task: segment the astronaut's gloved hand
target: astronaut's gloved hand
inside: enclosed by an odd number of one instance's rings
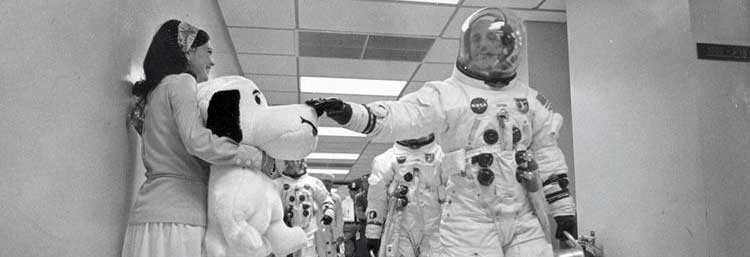
[[[563,216],[558,216],[554,217],[557,225],[556,238],[562,241],[567,241],[568,239],[563,232],[566,231],[571,234],[574,238],[578,238],[577,231],[577,221],[576,216],[572,215],[565,215]]]
[[[332,222],[334,218],[334,210],[330,208],[327,208],[323,213],[323,218],[322,216],[321,223],[324,225],[330,225]]]
[[[518,151],[515,156],[518,166],[516,172],[516,178],[518,182],[522,184],[527,191],[532,192],[536,192],[540,190],[541,184],[540,182],[541,178],[538,172],[538,165],[529,152],[525,151]]]
[[[379,250],[381,242],[381,239],[379,238],[376,239],[372,238],[367,238],[367,247],[368,251],[372,251],[376,252]]]
[[[318,116],[320,116],[324,113],[329,117],[334,120],[338,123],[342,125],[348,123],[351,118],[352,114],[352,109],[350,105],[339,99],[335,98],[321,98],[317,99],[310,99],[304,103],[314,108]]]
[[[289,205],[285,208],[283,220],[285,224],[289,227],[293,227],[292,225],[293,211],[293,207],[290,205]]]

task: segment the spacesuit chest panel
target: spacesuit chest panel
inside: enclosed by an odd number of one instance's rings
[[[491,149],[496,152],[524,150],[529,147],[532,135],[531,120],[532,113],[525,92],[521,90],[507,92],[503,91],[493,91],[470,87],[464,87],[468,103],[466,107],[467,111],[457,129],[461,131],[466,131],[464,149],[471,151],[475,149]]]
[[[413,153],[409,153],[397,154],[393,163],[394,173],[394,184],[409,186],[409,194],[412,194],[416,191],[436,189],[440,184],[439,174],[437,174],[437,161],[434,153],[417,152]]]

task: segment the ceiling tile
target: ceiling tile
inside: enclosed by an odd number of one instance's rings
[[[369,37],[363,58],[365,59],[386,60],[404,61],[421,62],[429,49],[432,47],[435,39],[431,38],[404,37],[398,36],[382,36],[374,35]]]
[[[299,34],[299,50],[300,56],[315,57],[349,58],[358,59],[362,56],[364,46],[367,39],[367,35],[357,34],[333,33],[322,32],[300,31]]]
[[[227,26],[261,27],[264,28],[295,28],[295,16],[294,0],[265,0],[257,1],[235,0],[218,0],[219,5],[224,17]]]
[[[290,75],[297,76],[297,66],[296,57],[292,56],[264,55],[246,54],[238,54],[238,58],[244,74],[257,74],[280,75]]]
[[[566,10],[566,0],[548,0],[539,8],[541,9],[560,10]]]
[[[354,1],[348,0],[307,0],[299,2],[299,28],[306,29],[363,33],[377,33],[403,35],[437,36],[447,22],[455,7],[450,6],[407,4],[391,2]]]
[[[480,9],[481,8],[460,8],[453,17],[449,24],[443,33],[442,37],[447,38],[452,38],[457,39],[460,35],[460,30],[461,26],[466,18],[468,18],[471,14]]]
[[[566,22],[566,13],[558,11],[530,10],[512,10],[510,11],[525,21],[534,21],[557,22]],[[481,8],[470,8],[460,8],[459,10],[450,22],[443,34],[442,37],[447,38],[454,38],[456,39],[460,37],[460,30],[461,26],[465,20],[467,18],[477,10]]]
[[[387,61],[369,60],[360,60],[333,58],[300,57],[299,62],[300,76],[306,76],[329,77],[358,78],[367,79],[394,80],[401,80],[405,81],[409,79],[418,65],[418,63],[410,62]]]
[[[565,10],[565,0],[505,0],[501,1],[502,4],[498,5],[498,0],[465,0],[462,6],[484,7],[488,7],[497,6],[509,8],[523,8],[528,9],[533,8],[537,6],[541,3],[544,3],[538,8],[540,9],[561,10]]]
[[[554,11],[534,10],[536,11],[528,10],[513,10],[517,15],[525,21],[534,21],[549,22],[566,23],[566,13],[559,11]]]
[[[454,64],[442,64],[424,63],[413,77],[412,81],[428,81],[443,80],[451,76]]]
[[[263,95],[265,96],[267,100],[269,105],[277,105],[298,104],[298,94],[294,92],[269,91],[263,91]]]
[[[263,92],[270,91],[291,92],[298,93],[298,80],[296,76],[288,76],[266,75],[245,74],[245,76],[253,81],[259,88]]]
[[[352,153],[361,152],[366,144],[359,144],[343,143],[332,141],[319,141],[317,146],[316,151],[322,152],[343,153]]]
[[[213,53],[212,56],[215,66],[211,68],[210,75],[211,77],[215,77],[231,75],[236,75],[242,73],[238,69],[235,58],[237,57],[233,54],[219,53]]]
[[[440,38],[435,41],[435,43],[428,53],[424,60],[426,62],[452,63],[454,63],[457,57],[459,44],[458,40],[454,39],[446,39]]]
[[[229,32],[235,47],[236,53],[257,53],[268,54],[291,55],[296,55],[295,47],[294,30],[288,30],[256,29],[229,27]]]

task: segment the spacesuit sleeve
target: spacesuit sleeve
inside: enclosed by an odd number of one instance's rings
[[[191,76],[186,74],[179,74],[175,81],[168,83],[164,85],[168,92],[168,98],[171,109],[177,125],[179,135],[188,153],[212,164],[225,165],[238,165],[250,162],[259,169],[262,161],[262,152],[253,146],[241,145],[227,137],[219,137],[213,134],[210,129],[206,128],[200,115],[198,104],[195,79]]]
[[[333,200],[330,194],[326,189],[323,183],[318,178],[313,178],[314,180],[312,188],[314,196],[315,201],[320,207],[322,212],[325,212],[326,209],[330,209],[333,210]]]
[[[389,157],[390,155],[388,151],[374,158],[372,166],[372,172],[367,182],[370,184],[368,191],[368,204],[366,213],[367,220],[365,237],[375,239],[381,238],[382,231],[385,223],[385,219],[388,211],[388,195],[387,191],[393,179],[394,175]]]
[[[531,146],[536,161],[539,167],[540,176],[543,182],[543,189],[547,201],[550,207],[550,211],[553,216],[575,215],[575,203],[567,187],[568,183],[567,174],[568,170],[564,155],[562,151],[557,144],[557,140],[561,126],[564,118],[558,113],[553,112],[548,100],[533,90],[531,90],[529,101],[534,114],[532,125],[534,131]]]
[[[344,224],[343,217],[342,200],[340,196],[333,194],[332,195],[332,196],[334,203],[335,218],[334,220],[333,229],[334,239],[337,239],[344,236],[343,233],[343,226]]]
[[[389,142],[422,137],[430,132],[441,131],[446,127],[446,115],[442,101],[441,92],[435,83],[440,82],[428,82],[420,89],[396,101],[377,101],[365,105],[353,103],[349,103],[352,108],[352,118],[344,127],[354,131],[366,134],[375,142]]]

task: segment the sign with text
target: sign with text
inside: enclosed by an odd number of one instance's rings
[[[731,61],[744,62],[750,62],[750,46],[729,45],[717,44],[697,43],[697,47],[698,59],[715,60]]]

